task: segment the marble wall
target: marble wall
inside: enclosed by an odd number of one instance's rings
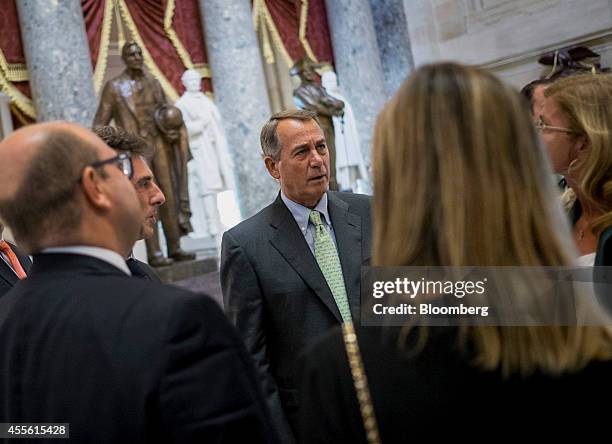
[[[452,60],[487,67],[518,87],[540,76],[545,68],[536,61],[542,54],[564,47],[584,44],[602,55],[602,65],[612,65],[612,1],[607,0],[403,0],[415,65],[442,60]]]

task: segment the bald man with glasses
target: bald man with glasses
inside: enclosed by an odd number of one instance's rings
[[[0,423],[48,422],[69,424],[70,438],[75,442],[102,442],[159,443],[174,442],[257,443],[276,442],[269,416],[249,357],[236,332],[212,298],[178,288],[133,278],[124,260],[141,233],[143,212],[131,180],[135,170],[130,154],[118,154],[89,131],[74,124],[55,122],[26,126],[0,142],[0,215],[25,251],[35,256],[30,274],[0,300]]]

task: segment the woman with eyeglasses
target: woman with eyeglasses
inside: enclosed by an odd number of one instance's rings
[[[567,182],[569,190],[564,197],[572,220],[574,241],[580,254],[579,265],[593,265],[597,258],[597,265],[603,265],[604,249],[604,241],[610,242],[612,221],[612,76],[604,74],[578,75],[558,80],[546,89],[544,102],[538,127],[550,158],[554,172],[563,175]],[[601,253],[596,257],[599,240]]]
[[[401,327],[353,327],[348,324],[319,338],[306,352],[299,368],[299,428],[302,443],[395,443],[464,440],[554,441],[574,433],[607,432],[608,414],[594,400],[612,398],[612,328],[602,324],[586,327],[539,322],[551,313],[541,288],[532,292],[521,286],[511,306],[531,316],[511,325],[479,325],[459,317],[457,327],[416,326],[410,319]],[[555,196],[548,163],[524,100],[510,87],[491,74],[474,68],[447,63],[421,67],[405,82],[379,115],[374,136],[372,161],[374,183],[372,264],[377,267],[414,266],[428,267],[515,266],[541,267],[570,265],[575,255],[562,210]],[[588,299],[575,306],[597,310]],[[554,120],[549,123],[560,129],[565,122]],[[365,315],[366,299],[362,300],[362,322]]]

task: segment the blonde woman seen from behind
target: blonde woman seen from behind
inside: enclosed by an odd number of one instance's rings
[[[516,92],[492,75],[474,68],[449,63],[424,66],[410,76],[380,114],[375,131],[373,152],[374,206],[373,266],[563,266],[573,263],[574,254],[567,224],[555,197],[546,154],[542,150],[526,104]],[[358,402],[340,329],[321,338],[305,353],[301,367],[300,406],[302,441],[309,443],[338,442],[402,442],[450,437],[481,438],[511,437],[562,437],[571,430],[582,431],[605,426],[604,413],[593,400],[612,396],[612,331],[606,327],[547,326],[529,327],[465,326],[451,327],[389,328],[355,327],[371,395],[371,406],[378,426],[380,441],[366,440],[363,402]],[[526,310],[539,305],[536,293],[522,295],[521,303]]]

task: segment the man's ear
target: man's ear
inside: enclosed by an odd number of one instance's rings
[[[103,179],[97,171],[92,167],[88,166],[83,169],[83,173],[81,181],[81,186],[84,196],[91,206],[97,209],[107,209],[111,207],[111,202],[108,196]]]
[[[280,173],[278,169],[278,162],[280,162],[275,160],[271,157],[267,155],[264,159],[265,165],[269,173],[274,179],[279,180],[280,180]]]

